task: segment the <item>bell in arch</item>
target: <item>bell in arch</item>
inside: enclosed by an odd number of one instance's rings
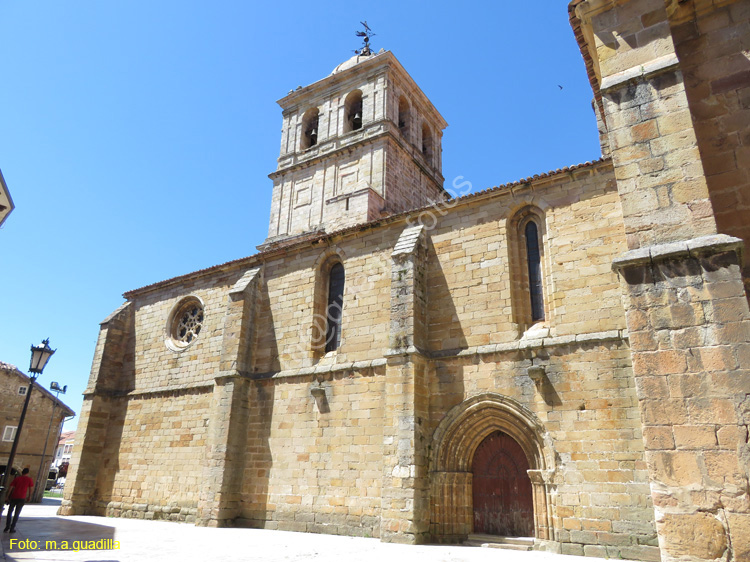
[[[362,118],[361,111],[356,111],[358,112],[355,112],[352,118],[352,127],[354,130],[359,129],[362,127]]]
[[[309,147],[313,146],[317,144],[317,127],[312,126],[314,127],[309,128],[305,133],[309,141],[308,147],[309,145]]]

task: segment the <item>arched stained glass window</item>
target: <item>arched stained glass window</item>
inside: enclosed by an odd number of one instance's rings
[[[539,244],[538,229],[535,221],[529,221],[525,227],[525,233],[528,271],[529,289],[532,317],[532,321],[544,320],[544,307],[542,283],[541,258]]]
[[[329,287],[326,311],[327,324],[325,352],[337,350],[339,346],[341,338],[341,324],[343,304],[343,296],[345,280],[345,272],[342,263],[336,263],[331,268],[329,274]]]

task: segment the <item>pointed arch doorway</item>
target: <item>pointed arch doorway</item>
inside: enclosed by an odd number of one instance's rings
[[[486,393],[469,398],[452,408],[439,423],[434,433],[430,462],[430,520],[432,537],[439,542],[463,542],[471,533],[487,532],[488,527],[482,527],[488,519],[505,520],[505,527],[490,527],[490,533],[508,536],[532,536],[538,544],[556,542],[556,534],[551,511],[551,495],[555,470],[555,456],[552,443],[542,424],[534,414],[512,398],[494,393]],[[492,486],[491,480],[504,471],[514,476],[506,478],[510,487],[517,486],[519,501],[511,500],[502,506],[500,517],[485,517],[482,512],[492,511],[492,505],[483,507],[481,497],[478,502],[479,522],[475,517],[474,477],[486,478],[485,487]],[[531,491],[531,507],[529,508],[529,487]],[[474,474],[475,462],[477,470],[483,474]],[[530,519],[531,531],[527,530]]]
[[[486,437],[477,447],[472,464],[472,484],[474,532],[484,534],[503,536],[534,537],[534,510],[532,485],[528,474],[529,464],[523,449],[512,437],[501,431],[495,431]]]

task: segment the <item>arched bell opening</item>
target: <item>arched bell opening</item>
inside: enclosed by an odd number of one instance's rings
[[[361,129],[363,124],[363,98],[362,91],[357,89],[349,93],[345,99],[344,105],[345,109],[344,132],[345,133]]]
[[[319,111],[317,108],[311,108],[303,114],[302,123],[301,149],[305,150],[314,146],[318,143]]]

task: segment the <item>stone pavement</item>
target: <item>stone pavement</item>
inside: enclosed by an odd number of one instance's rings
[[[397,562],[405,559],[411,562],[582,562],[596,562],[604,559],[576,557],[537,552],[521,552],[473,547],[428,545],[420,546],[385,544],[376,539],[250,529],[209,528],[180,523],[86,516],[59,517],[55,514],[61,500],[45,498],[42,504],[29,504],[23,508],[16,534],[3,533],[0,542],[0,561],[77,561],[98,562],[155,561],[164,562],[198,560],[210,560],[214,562],[251,560],[281,562],[321,561],[332,562]],[[81,549],[83,541],[100,541],[96,550]],[[46,541],[56,541],[58,549],[54,550]],[[69,550],[63,550],[65,540]],[[101,546],[120,547],[106,549]]]

